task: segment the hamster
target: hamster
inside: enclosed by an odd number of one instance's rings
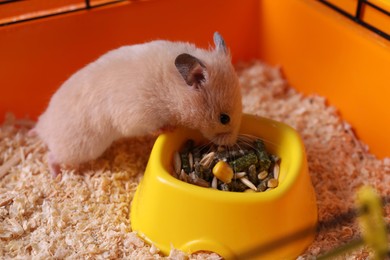
[[[48,163],[53,176],[59,174],[61,165],[76,167],[80,164],[98,158],[116,139],[145,135],[157,132],[162,129],[173,128],[177,126],[183,126],[198,130],[213,143],[220,145],[233,145],[237,139],[242,113],[242,102],[239,81],[231,61],[231,55],[221,35],[215,31],[214,36],[215,47],[209,50],[198,48],[190,43],[159,40],[123,47],[110,51],[78,71],[65,81],[53,95],[45,112],[38,118],[38,122],[33,130],[48,147]]]

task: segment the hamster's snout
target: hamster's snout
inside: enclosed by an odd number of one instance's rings
[[[221,132],[223,133],[218,133],[213,137],[212,142],[218,145],[225,145],[230,146],[236,143],[237,139],[237,134],[235,134],[231,132]]]

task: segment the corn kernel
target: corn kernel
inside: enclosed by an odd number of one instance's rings
[[[213,171],[214,176],[218,178],[220,180],[225,183],[230,183],[234,175],[232,168],[229,165],[229,164],[223,161],[219,161],[213,168],[212,173]]]

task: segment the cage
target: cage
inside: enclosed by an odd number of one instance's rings
[[[390,112],[383,108],[389,95],[387,75],[389,60],[389,14],[387,1],[340,1],[338,6],[329,1],[290,1],[283,3],[268,1],[247,1],[241,4],[234,1],[191,4],[166,0],[162,1],[113,1],[117,3],[94,8],[85,5],[85,9],[79,8],[61,15],[46,15],[44,19],[30,18],[30,22],[19,22],[7,27],[8,22],[4,22],[1,28],[2,38],[1,43],[2,81],[3,91],[1,103],[1,115],[10,110],[20,116],[29,115],[36,118],[45,106],[50,95],[67,76],[102,53],[119,46],[160,38],[195,42],[201,46],[207,47],[209,36],[218,28],[229,43],[235,61],[259,58],[271,64],[281,64],[285,75],[292,85],[305,93],[318,93],[327,97],[330,103],[339,109],[343,117],[351,123],[359,137],[370,146],[371,150],[380,157],[388,156],[390,143],[388,136]],[[202,14],[200,19],[185,19],[189,15]],[[2,8],[12,4],[7,1],[2,4]]]

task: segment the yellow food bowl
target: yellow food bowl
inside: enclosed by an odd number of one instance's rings
[[[159,136],[152,150],[146,170],[133,199],[130,216],[132,229],[147,241],[160,249],[163,253],[168,254],[172,247],[191,253],[199,251],[213,251],[228,259],[244,257],[251,259],[257,258],[266,259],[291,259],[301,254],[314,238],[317,219],[317,210],[314,190],[309,175],[304,147],[298,132],[285,124],[268,119],[249,115],[244,115],[239,133],[257,136],[264,140],[267,150],[281,157],[279,181],[279,186],[271,191],[252,193],[229,192],[200,187],[180,181],[171,175],[173,171],[173,154],[180,149],[186,140],[191,138],[198,142],[204,140],[198,131],[186,129],[179,129]],[[256,255],[250,253],[265,247],[269,249]]]

